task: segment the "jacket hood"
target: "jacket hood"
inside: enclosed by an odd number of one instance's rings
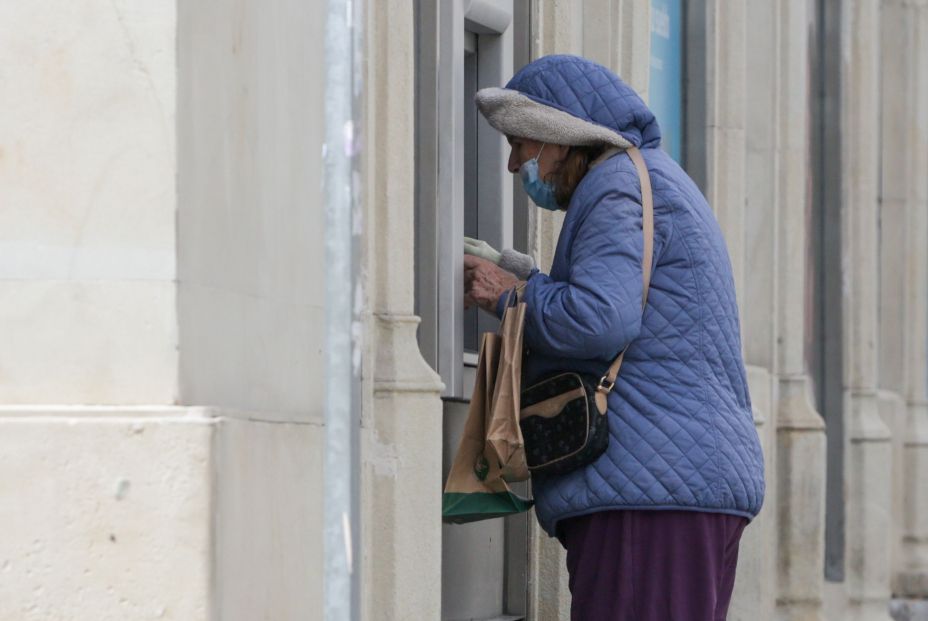
[[[505,134],[569,146],[604,144],[625,148],[631,146],[652,148],[660,145],[661,135],[655,116],[634,90],[608,69],[585,58],[567,55],[553,55],[539,58],[518,71],[504,88],[486,88],[478,91],[475,100],[479,110],[493,127]]]

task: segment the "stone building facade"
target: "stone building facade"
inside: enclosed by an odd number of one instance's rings
[[[364,619],[568,618],[569,598],[562,551],[526,518],[457,532],[439,522],[442,473],[468,384],[469,334],[486,325],[455,307],[462,232],[476,231],[493,243],[521,248],[549,266],[559,230],[559,216],[536,211],[499,167],[506,148],[472,117],[467,89],[504,80],[519,64],[548,53],[579,53],[610,66],[648,99],[654,73],[653,37],[680,27],[680,160],[708,196],[727,237],[739,292],[746,362],[769,477],[766,506],[744,538],[731,619],[888,619],[890,600],[928,598],[928,12],[926,0],[416,0],[360,1],[363,27],[361,138],[363,349],[360,418],[360,617]],[[322,168],[325,12],[322,0],[166,2],[46,0],[0,4],[0,455],[0,619],[22,621],[78,619],[280,620],[323,618],[324,277]],[[458,553],[482,538],[497,542],[468,557]],[[472,175],[487,180],[475,196]]]

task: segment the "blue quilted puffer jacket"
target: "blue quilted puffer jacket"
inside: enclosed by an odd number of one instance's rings
[[[712,211],[691,178],[660,148],[660,131],[654,116],[633,90],[605,68],[579,57],[551,56],[537,60],[519,71],[505,87],[541,104],[616,133],[641,150],[650,172],[655,206],[654,270],[646,309],[641,313],[643,246],[641,192],[636,170],[627,154],[620,153],[591,169],[579,184],[568,206],[550,275],[536,272],[527,281],[525,386],[558,371],[574,370],[600,377],[620,350],[629,347],[609,404],[610,443],[606,453],[589,466],[566,475],[532,478],[537,516],[544,530],[554,536],[558,520],[599,511],[636,509],[717,512],[753,518],[761,508],[765,490],[762,452],[754,425],[743,362],[734,284],[726,244]]]

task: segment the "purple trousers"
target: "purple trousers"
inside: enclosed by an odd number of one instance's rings
[[[600,512],[561,521],[558,525],[559,537],[566,548],[570,590],[572,595],[571,621],[723,621],[726,617],[734,584],[740,539],[747,522],[745,518],[726,514],[679,511],[626,510]]]

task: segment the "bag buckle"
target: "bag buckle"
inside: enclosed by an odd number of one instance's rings
[[[604,375],[599,381],[597,388],[597,392],[600,392],[609,395],[613,389],[615,385],[614,381],[609,380],[608,376]]]

